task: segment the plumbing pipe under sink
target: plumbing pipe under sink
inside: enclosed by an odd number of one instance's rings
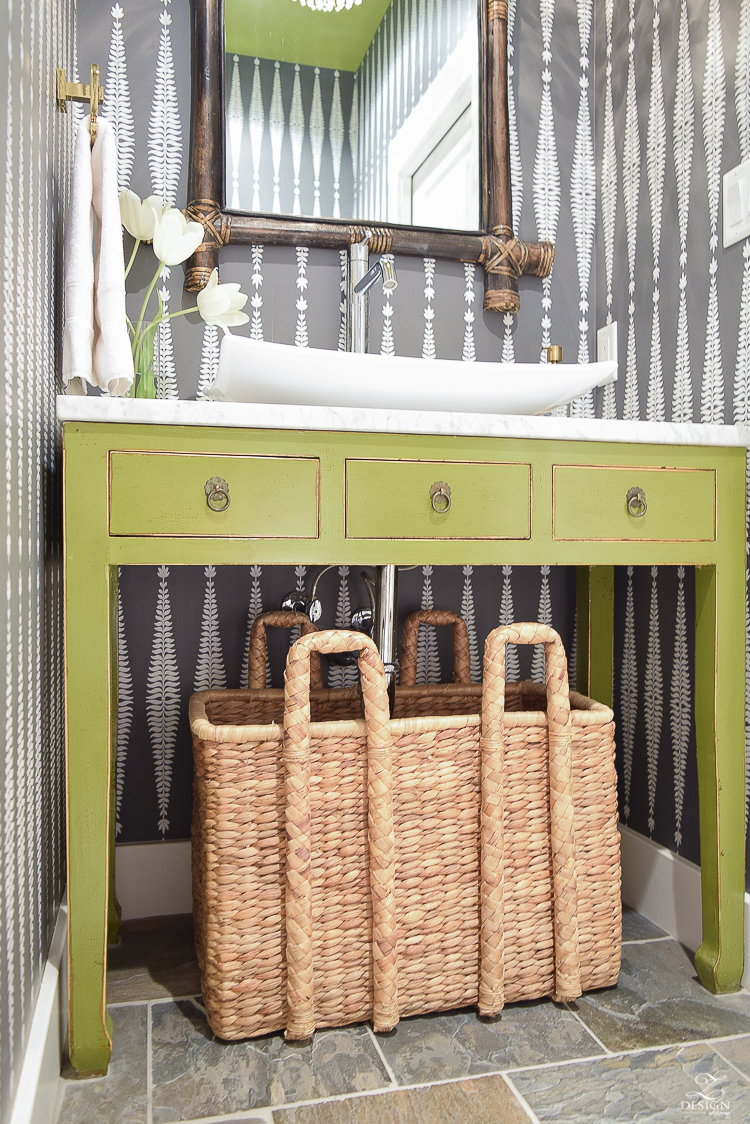
[[[373,267],[369,269],[369,249],[367,237],[360,242],[349,247],[347,298],[347,348],[350,355],[367,353],[369,321],[369,291],[380,279],[384,291],[392,291],[398,284],[392,259],[379,258]],[[397,675],[397,568],[393,565],[376,566],[375,601],[373,619],[373,637],[382,658],[392,713],[395,700],[395,686]]]

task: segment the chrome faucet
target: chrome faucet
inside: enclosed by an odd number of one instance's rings
[[[395,266],[391,259],[381,257],[373,266],[369,268],[369,239],[371,232],[367,231],[364,240],[349,247],[349,269],[347,299],[347,351],[365,354],[367,350],[369,323],[369,301],[366,294],[381,279],[384,292],[393,291],[398,285]]]

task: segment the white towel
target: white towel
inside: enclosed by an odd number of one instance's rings
[[[74,154],[66,229],[64,260],[65,320],[63,342],[63,382],[72,393],[86,394],[86,383],[93,383],[93,295],[94,273],[92,244],[93,232],[93,218],[92,203],[93,188],[89,133],[87,122],[83,120],[78,129]]]
[[[66,312],[63,353],[63,381],[72,393],[86,393],[86,384],[97,386],[113,395],[126,394],[135,376],[126,320],[123,246],[117,182],[117,160],[113,132],[108,122],[100,117],[94,147],[90,146],[89,119],[85,118],[79,125],[76,141],[65,244],[65,290]],[[94,262],[94,215],[96,219],[96,266]]]

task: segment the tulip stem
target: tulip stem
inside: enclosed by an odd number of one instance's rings
[[[132,267],[138,250],[141,243],[141,239],[135,239],[134,246],[129,261],[125,270],[125,279],[127,279]]]
[[[135,332],[134,348],[138,345],[142,332],[143,321],[148,302],[156,284],[164,264],[163,262],[159,261],[156,271],[143,300]]]
[[[162,317],[163,320],[169,320],[173,318],[191,313],[199,312],[199,306],[195,304],[195,306],[169,313]]]

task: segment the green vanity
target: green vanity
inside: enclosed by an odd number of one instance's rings
[[[111,1026],[106,1014],[106,946],[117,937],[119,921],[114,884],[114,764],[116,721],[117,567],[126,565],[375,564],[575,565],[578,569],[578,689],[609,705],[612,701],[614,565],[687,565],[696,567],[696,711],[702,868],[703,942],[695,960],[701,980],[713,992],[733,992],[741,983],[744,949],[745,462],[750,430],[730,427],[376,410],[62,397],[57,413],[64,426],[66,714],[67,722],[70,1055],[79,1074],[104,1074],[111,1052]],[[430,491],[437,482],[449,486],[448,510],[435,512]]]

